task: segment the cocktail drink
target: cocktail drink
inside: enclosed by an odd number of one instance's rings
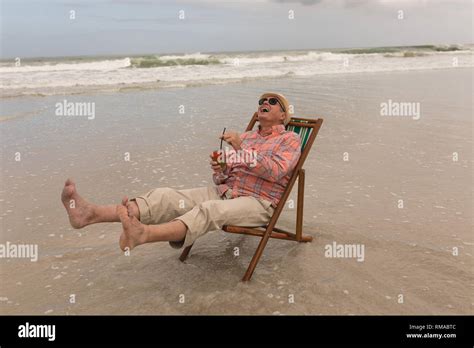
[[[219,179],[223,179],[223,180],[227,179],[228,175],[227,177],[223,172],[226,167],[226,161],[225,163],[224,153],[221,151],[223,150],[217,150],[212,152],[212,160],[218,163],[220,166],[222,170],[217,176]]]
[[[222,170],[224,170],[226,166],[225,157],[223,152],[221,151],[223,150],[215,150],[212,155],[212,159],[217,162],[221,166]],[[221,155],[222,153],[222,157]],[[220,157],[220,161],[219,159]]]

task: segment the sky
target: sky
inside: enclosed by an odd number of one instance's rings
[[[393,46],[427,44],[461,44],[473,42],[473,12],[474,0],[240,0],[24,0],[0,0],[1,39],[0,54],[1,59],[17,57],[91,56],[104,55],[119,55],[240,51]],[[70,19],[72,10],[76,18]]]

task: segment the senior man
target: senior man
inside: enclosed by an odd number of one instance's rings
[[[234,153],[223,168],[211,157],[214,186],[180,190],[169,188],[158,188],[150,191],[129,201],[127,197],[123,198],[121,205],[95,205],[83,199],[78,193],[74,182],[68,178],[62,192],[62,201],[67,211],[72,228],[80,228],[94,223],[109,222],[121,222],[123,229],[119,242],[121,250],[130,250],[141,244],[162,241],[168,241],[173,248],[187,247],[207,232],[220,229],[225,225],[260,226],[268,223],[282,195],[300,156],[300,138],[296,133],[285,130],[285,125],[290,121],[289,103],[283,95],[275,93],[265,93],[260,98],[257,112],[259,125],[258,129],[241,134],[229,131],[220,137],[232,146]],[[251,162],[238,159],[253,158]]]

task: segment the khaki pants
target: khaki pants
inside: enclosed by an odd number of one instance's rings
[[[174,220],[181,220],[187,227],[185,240],[178,242],[169,242],[172,247],[177,248],[186,247],[193,244],[195,240],[210,231],[220,229],[225,225],[236,225],[252,227],[262,226],[268,223],[275,210],[269,201],[248,196],[229,199],[225,197],[220,197],[216,187],[211,186],[182,190],[177,190],[170,188],[158,188],[150,191],[144,195],[134,198],[140,211],[140,221],[147,225],[164,223]]]

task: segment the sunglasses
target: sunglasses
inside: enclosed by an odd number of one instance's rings
[[[268,103],[271,105],[276,105],[278,103],[283,110],[284,111],[286,111],[282,104],[280,102],[277,98],[272,97],[270,98],[263,98],[259,100],[258,104],[261,105],[266,101],[268,100]]]

